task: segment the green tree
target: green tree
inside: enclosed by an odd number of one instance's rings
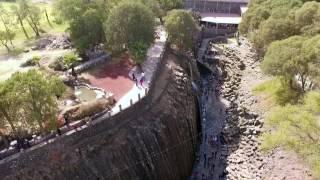
[[[29,25],[32,29],[34,32],[37,38],[38,37],[40,36],[40,27],[41,13],[41,9],[38,7],[34,5],[31,5],[29,9],[27,11],[27,15],[26,19]]]
[[[189,50],[191,49],[194,42],[194,38],[197,27],[195,20],[194,20],[192,15],[188,12],[184,10],[172,10],[167,16],[165,19],[165,27],[168,34],[168,41],[173,44],[177,46],[181,51]]]
[[[290,15],[289,11],[291,10],[295,11],[297,7],[301,7],[303,3],[301,0],[272,0],[266,1],[260,0],[256,0],[250,2],[248,11],[246,12],[240,25],[240,33],[245,34],[251,33],[260,28],[260,24],[262,23],[273,15],[273,16],[280,13],[284,16],[278,17],[279,18],[287,18],[287,15]]]
[[[10,29],[8,33],[8,31],[1,31],[0,29],[0,43],[4,46],[5,46],[8,52],[10,52],[12,49],[13,47],[14,48],[11,42],[12,42],[13,38],[14,40],[15,34],[15,33],[10,31]],[[11,49],[10,45],[10,43],[12,47]]]
[[[253,35],[258,37],[253,37],[253,41],[256,46],[256,48],[260,48],[264,49],[264,48],[268,47],[268,45],[274,41],[279,40],[285,39],[293,35],[297,34],[297,30],[295,27],[294,21],[290,17],[286,18],[274,18],[272,17],[265,21],[259,26],[261,26],[257,32],[257,33]],[[261,40],[261,42],[258,41]]]
[[[106,23],[105,31],[106,35],[107,44],[109,48],[112,52],[118,52],[127,49],[129,44],[137,42],[142,42],[148,46],[154,41],[155,23],[155,17],[153,13],[144,5],[140,3],[129,1],[131,2],[123,2],[111,10],[110,14]]]
[[[106,20],[111,8],[115,6],[119,2],[116,0],[97,0],[93,1],[81,0],[57,0],[54,6],[57,16],[69,22],[69,30],[71,38],[80,54],[85,56],[85,51],[94,47],[99,44],[104,42],[105,40],[104,24]]]
[[[47,21],[50,27],[53,27],[50,21],[47,9],[44,9],[44,13]]]
[[[57,15],[61,17],[65,20],[71,22],[69,21],[74,21],[80,19],[85,12],[90,9],[94,9],[98,11],[101,16],[105,19],[107,16],[111,8],[115,6],[119,1],[120,0],[96,0],[92,1],[84,0],[56,0],[54,4],[54,8]]]
[[[266,53],[264,60],[262,64],[262,70],[266,73],[275,76],[283,77],[289,84],[292,89],[294,88],[294,79],[296,74],[298,73],[299,65],[301,65],[297,63],[303,62],[303,60],[300,55],[303,42],[305,40],[304,38],[299,36],[297,36],[281,41],[277,41],[271,44]]]
[[[166,11],[169,11],[173,9],[177,9],[181,8],[183,4],[182,0],[158,0],[161,8]]]
[[[8,81],[6,81],[0,84],[0,118],[1,124],[5,124],[4,125],[8,124],[11,128],[14,135],[17,135],[17,130],[16,123],[22,121],[21,106],[21,99],[19,95],[15,91],[14,93],[14,88],[13,84]]]
[[[307,81],[312,81],[317,78],[320,74],[318,69],[320,63],[319,59],[320,51],[319,53],[320,43],[320,36],[316,36],[308,40],[306,37],[294,36],[287,39],[281,41],[277,41],[271,44],[266,53],[264,60],[262,64],[262,70],[266,73],[274,76],[278,76],[284,78],[290,87],[294,90],[294,85],[296,80],[298,80],[300,85],[303,92],[307,89],[306,85]]]
[[[27,15],[27,10],[29,7],[26,1],[24,0],[20,0],[16,3],[18,3],[18,7],[17,5],[12,5],[11,8],[12,13],[16,16],[18,23],[19,23],[22,30],[26,38],[29,39],[29,36],[26,30],[24,25],[24,21]]]
[[[4,28],[4,33],[2,33],[2,38],[0,39],[6,39],[6,41],[10,42],[11,46],[14,47],[12,42],[13,38],[14,40],[15,34],[12,30],[13,28],[12,17],[8,11],[0,4],[0,19]],[[6,48],[8,49],[7,45]],[[2,43],[3,45],[5,44],[3,43]]]
[[[313,1],[311,2],[307,2],[300,8],[295,12],[295,20],[297,28],[300,30],[300,33],[308,34],[313,35],[319,33],[320,31],[319,22],[320,24],[320,3]]]
[[[133,57],[134,61],[138,64],[139,67],[140,65],[145,59],[147,54],[148,46],[148,45],[143,42],[139,41],[137,42],[135,42],[131,44],[129,44],[129,49],[130,53]]]
[[[100,43],[104,42],[105,38],[102,19],[99,13],[100,12],[95,9],[89,9],[79,18],[75,20],[70,22],[70,28],[69,26],[70,36],[76,47],[79,52],[82,53],[87,49],[90,49],[94,47]]]
[[[146,6],[153,12],[156,17],[160,18],[161,22],[162,21],[162,17],[165,16],[165,11],[161,8],[158,0],[139,0],[139,2],[140,2]]]
[[[56,98],[61,96],[65,90],[65,86],[61,80],[56,77],[50,77],[39,71],[33,70],[23,73],[15,73],[9,80],[14,86],[14,91],[21,99],[23,112],[27,122],[32,125],[34,123],[38,124],[41,131],[45,131],[45,126],[50,125],[51,128],[55,127],[57,115],[58,106]]]

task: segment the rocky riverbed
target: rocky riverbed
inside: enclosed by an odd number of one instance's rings
[[[201,52],[205,53],[212,49],[218,49],[220,53],[218,62],[210,68],[215,73],[202,73],[202,85],[201,104],[202,142],[199,149],[197,161],[194,166],[192,175],[190,179],[226,179],[234,180],[236,179],[251,180],[296,179],[312,179],[310,171],[294,153],[285,151],[281,149],[277,149],[270,153],[262,152],[261,147],[260,136],[262,132],[267,130],[264,126],[264,121],[266,113],[270,107],[266,106],[262,97],[253,92],[254,87],[269,79],[267,76],[263,75],[260,69],[260,61],[250,44],[246,39],[242,39],[240,47],[237,43],[221,44],[208,43],[213,40],[204,39],[198,57],[203,57]]]
[[[221,94],[228,102],[229,106],[226,110],[226,124],[222,132],[223,138],[226,144],[226,148],[223,150],[225,155],[227,165],[226,168],[227,179],[261,179],[263,174],[264,168],[269,158],[262,154],[259,148],[260,143],[258,137],[262,131],[263,125],[263,111],[259,111],[256,107],[257,100],[252,91],[253,87],[264,79],[259,69],[259,64],[256,60],[255,54],[246,41],[243,41],[241,46],[239,46],[232,44],[224,48],[224,58],[222,58],[220,62],[223,72],[223,83],[221,89]]]

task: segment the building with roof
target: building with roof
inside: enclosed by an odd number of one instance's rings
[[[201,13],[217,13],[232,14],[236,14],[241,15],[241,7],[246,7],[249,1],[250,0],[186,0],[184,5],[186,9],[191,9],[194,11]]]
[[[236,32],[239,24],[240,24],[242,15],[246,12],[249,0],[185,0],[184,4],[185,8],[191,10],[195,12],[201,16],[201,24],[205,29],[206,34],[215,35],[219,35],[231,33]]]

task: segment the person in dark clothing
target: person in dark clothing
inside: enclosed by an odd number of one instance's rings
[[[60,137],[62,134],[62,133],[60,129],[61,128],[57,128],[57,133]]]
[[[135,74],[133,72],[132,77],[133,81],[136,81],[137,80]]]
[[[134,73],[133,72],[132,77],[132,78],[135,83],[137,87],[138,85],[138,81]]]
[[[74,78],[75,77],[76,80],[77,78],[77,73],[76,73],[74,65],[72,65],[71,70],[71,74]]]
[[[17,141],[16,148],[18,150],[22,149],[23,147],[23,142],[21,138],[19,136],[16,141]]]

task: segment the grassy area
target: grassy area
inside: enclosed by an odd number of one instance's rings
[[[258,96],[260,96],[263,100],[263,105],[269,108],[274,107],[276,104],[277,106],[277,93],[278,91],[281,87],[281,82],[279,79],[275,78],[264,82],[253,88],[253,93]]]
[[[271,80],[269,80],[259,85],[254,88],[254,93],[257,94],[264,94],[268,96],[272,96],[271,97],[275,95],[276,91],[281,87],[281,83],[279,79],[275,78]]]
[[[46,32],[44,33],[52,34],[64,32],[68,26],[66,23],[58,24],[54,21],[56,19],[55,18],[52,14],[53,10],[52,6],[48,4],[38,3],[37,6],[41,8],[42,12],[41,17],[41,29]],[[16,36],[13,42],[17,50],[12,53],[15,54],[19,54],[23,48],[32,46],[36,40],[35,35],[30,26],[25,22],[25,27],[28,34],[31,38],[29,39],[26,38],[19,24],[14,25],[14,31],[16,34]],[[3,7],[9,11],[10,11],[10,7],[13,5],[17,5],[17,3],[13,2],[0,2],[0,4],[4,6]],[[45,8],[47,10],[51,24],[53,26],[50,26],[46,19],[46,17],[44,12]],[[2,46],[0,48],[0,55],[7,54],[7,50]],[[0,29],[4,29],[4,28],[3,24],[0,24]]]

